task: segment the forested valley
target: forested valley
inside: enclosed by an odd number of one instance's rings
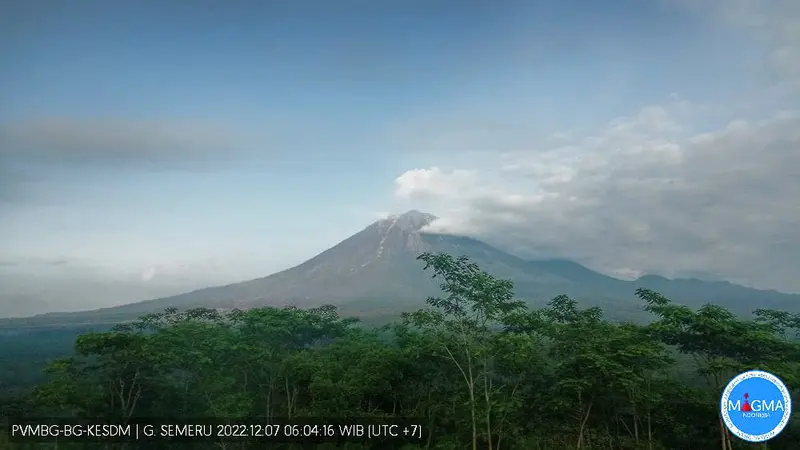
[[[515,299],[512,282],[489,275],[464,257],[427,253],[420,256],[426,271],[441,281],[442,295],[428,300],[426,308],[406,314],[390,325],[379,328],[363,326],[354,318],[338,316],[335,306],[306,309],[269,307],[221,312],[209,309],[165,310],[107,330],[84,332],[75,341],[73,354],[49,363],[46,376],[29,389],[2,398],[5,417],[79,417],[126,421],[152,417],[250,419],[415,418],[425,429],[422,438],[396,444],[393,448],[416,449],[563,450],[635,449],[639,450],[746,449],[797,450],[800,446],[800,422],[796,411],[786,430],[767,444],[749,444],[730,435],[719,418],[719,400],[722,389],[733,376],[748,369],[763,369],[781,377],[796,398],[800,381],[800,316],[781,311],[755,309],[752,317],[741,318],[712,303],[696,310],[676,304],[656,292],[640,288],[636,294],[653,319],[648,324],[622,323],[607,319],[599,308],[584,308],[567,296],[554,297],[545,308],[534,309]],[[163,444],[161,448],[278,449],[320,448],[375,449],[392,448],[384,442],[279,443],[207,442]],[[8,428],[0,438],[0,449],[156,448],[149,444],[9,443]]]

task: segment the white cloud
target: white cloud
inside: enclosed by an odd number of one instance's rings
[[[639,270],[627,268],[613,268],[611,269],[607,269],[608,274],[621,279],[630,280],[634,280],[646,274]]]
[[[456,196],[470,188],[475,182],[476,172],[472,170],[463,170],[455,169],[449,172],[443,172],[437,167],[432,167],[429,169],[415,169],[407,171],[395,179],[396,195],[402,198],[410,198],[411,196],[432,197],[445,197]]]
[[[141,275],[141,279],[146,282],[152,280],[154,277],[156,273],[156,269],[154,267],[150,267],[143,271]]]

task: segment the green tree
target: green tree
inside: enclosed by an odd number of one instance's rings
[[[512,314],[524,307],[523,302],[513,300],[513,283],[509,280],[499,279],[482,270],[465,257],[456,257],[446,254],[424,253],[418,257],[425,263],[423,270],[432,269],[433,277],[442,279],[440,287],[445,295],[441,297],[429,297],[426,302],[433,308],[418,311],[404,316],[414,326],[428,330],[436,336],[445,356],[456,368],[463,378],[468,397],[471,433],[471,445],[474,450],[478,448],[478,395],[482,396],[483,417],[485,438],[489,449],[493,449],[492,409],[493,379],[492,367],[493,356],[489,351],[490,326],[499,324],[506,315]]]
[[[656,315],[657,320],[650,324],[651,330],[665,343],[676,348],[682,353],[690,355],[695,359],[697,371],[706,379],[709,386],[708,401],[714,403],[720,396],[726,380],[743,371],[758,368],[775,372],[780,376],[792,375],[792,365],[787,365],[787,361],[797,361],[797,344],[783,339],[780,335],[787,323],[784,316],[777,317],[767,312],[761,312],[756,320],[741,319],[718,305],[708,304],[695,311],[685,306],[674,304],[659,293],[645,289],[637,289],[637,295],[646,302],[646,310]],[[720,414],[718,420],[720,446],[722,450],[730,450],[734,446]]]

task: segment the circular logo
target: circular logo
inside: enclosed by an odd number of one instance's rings
[[[774,438],[784,429],[788,422],[791,414],[791,399],[789,391],[781,380],[774,375],[764,371],[752,370],[741,374],[732,379],[723,391],[720,403],[720,408],[723,421],[732,434],[746,441],[753,442],[762,442]]]

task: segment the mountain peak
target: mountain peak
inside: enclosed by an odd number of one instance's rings
[[[419,210],[411,210],[401,214],[393,214],[378,222],[380,224],[386,224],[393,228],[395,227],[404,231],[418,231],[435,220],[437,217],[431,214],[418,211]]]

